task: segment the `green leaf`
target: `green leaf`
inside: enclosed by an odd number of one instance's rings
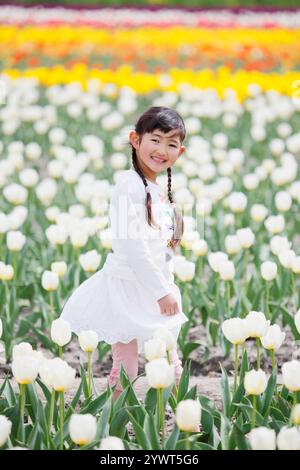
[[[135,418],[130,412],[128,408],[126,408],[129,418],[132,424],[134,430],[137,443],[141,445],[142,449],[146,450],[150,450],[152,449],[151,444],[146,434],[141,426]]]
[[[190,362],[186,362],[184,366],[180,380],[178,387],[177,399],[177,403],[179,403],[185,396],[188,390],[189,385],[190,369]]]
[[[96,437],[96,439],[101,439],[104,437],[108,436],[109,432],[109,420],[111,409],[113,397],[112,398],[112,394],[109,399],[108,399],[103,407],[101,415],[98,421]]]
[[[156,423],[153,415],[147,413],[145,417],[144,423],[144,427],[143,428],[146,434],[149,439],[151,444],[151,448],[155,450],[159,450],[160,449],[159,436],[157,430]]]
[[[276,369],[274,369],[270,377],[269,378],[267,387],[262,397],[262,410],[261,414],[266,418],[268,416],[271,403],[276,387],[277,379]]]
[[[180,432],[177,426],[175,425],[172,431],[166,440],[164,448],[167,450],[173,450],[177,447],[176,446]]]
[[[230,416],[231,396],[229,383],[227,373],[225,369],[223,367],[221,363],[220,365],[222,373],[221,386],[222,397],[223,409],[224,412],[226,417]]]

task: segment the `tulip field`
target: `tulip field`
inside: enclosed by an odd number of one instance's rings
[[[300,450],[300,33],[300,11],[209,11],[122,9],[87,10],[0,6],[0,449],[69,450]],[[184,216],[184,234],[173,263],[175,281],[182,293],[182,309],[189,320],[182,325],[177,347],[185,368],[177,385],[169,354],[176,345],[170,331],[161,328],[145,343],[137,380],[131,381],[122,367],[120,378],[123,391],[115,401],[113,387],[98,388],[99,380],[107,378],[112,363],[111,348],[93,331],[82,331],[79,337],[71,333],[68,323],[58,318],[68,297],[83,281],[102,268],[112,245],[108,213],[110,197],[117,177],[132,166],[128,134],[141,112],[152,105],[175,108],[183,118],[187,129],[186,150],[172,168],[172,189],[174,200]],[[201,392],[202,380],[219,379],[213,394]],[[136,385],[144,377],[147,388],[143,397],[137,392]],[[167,173],[157,177],[160,186],[167,189]]]

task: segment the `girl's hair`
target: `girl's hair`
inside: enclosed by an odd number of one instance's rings
[[[146,110],[139,118],[135,125],[135,131],[139,136],[139,141],[141,142],[143,134],[152,132],[156,129],[158,129],[165,133],[167,133],[174,129],[178,129],[178,134],[181,142],[185,139],[186,133],[184,122],[180,115],[174,110],[166,107],[158,106],[153,106]],[[182,214],[177,209],[173,201],[171,185],[172,181],[171,167],[167,168],[168,178],[168,198],[174,210],[174,232],[169,244],[174,250],[180,242],[184,231],[184,223]],[[132,163],[135,170],[141,178],[145,186],[146,194],[146,216],[148,224],[158,228],[160,227],[152,220],[152,215],[151,208],[152,200],[147,181],[139,165],[136,150],[131,143],[132,149]]]

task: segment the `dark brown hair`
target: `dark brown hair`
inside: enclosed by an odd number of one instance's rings
[[[153,106],[146,110],[139,118],[135,125],[135,131],[139,136],[140,143],[144,134],[153,132],[156,129],[166,133],[174,129],[178,129],[178,134],[181,142],[185,139],[186,133],[184,122],[180,115],[174,110],[166,107],[158,106]],[[174,232],[172,238],[167,245],[174,249],[180,243],[184,230],[184,223],[182,214],[177,209],[173,200],[172,191],[172,178],[171,167],[167,168],[168,180],[168,198],[173,208],[174,214]],[[135,148],[130,144],[132,147],[132,163],[135,170],[141,178],[145,186],[146,194],[146,216],[148,224],[156,228],[160,228],[152,219],[152,215],[151,208],[152,200],[147,181],[139,165]]]

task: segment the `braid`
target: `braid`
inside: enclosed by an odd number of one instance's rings
[[[169,242],[169,246],[175,250],[176,246],[180,243],[184,230],[184,221],[182,216],[177,210],[175,203],[173,202],[172,189],[171,190],[172,184],[172,180],[171,167],[169,167],[168,169],[167,167],[168,181],[168,198],[170,203],[173,208],[174,212],[174,232],[172,238]]]
[[[151,207],[152,203],[152,199],[149,187],[146,179],[139,165],[136,153],[136,149],[132,146],[132,163],[135,170],[138,173],[142,180],[144,184],[146,192],[146,216],[148,224],[154,228],[160,228],[156,223],[152,221],[152,211]]]

